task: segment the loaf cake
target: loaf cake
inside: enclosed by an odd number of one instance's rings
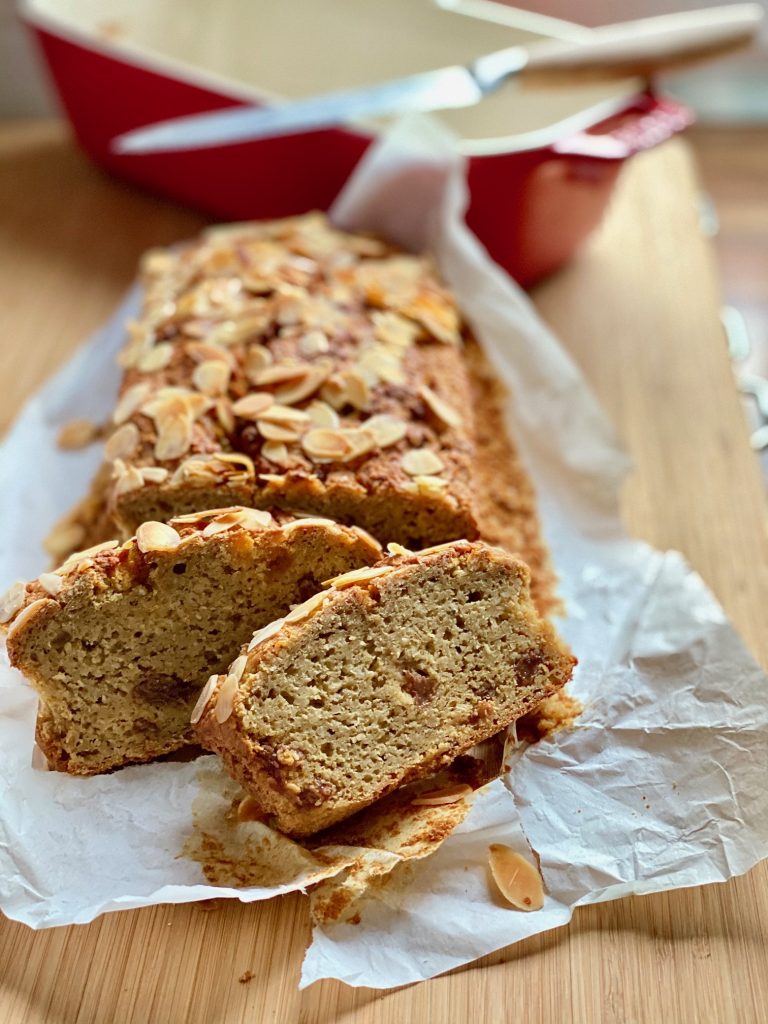
[[[140,318],[129,326],[129,341],[119,357],[125,373],[105,452],[113,470],[107,505],[121,536],[133,533],[139,524],[205,508],[232,504],[297,510],[359,525],[379,538],[416,545],[478,535],[472,496],[473,431],[468,377],[461,351],[464,326],[451,296],[427,258],[401,253],[377,238],[338,231],[320,214],[211,229],[198,241],[175,251],[154,251],[143,261],[145,300]]]
[[[496,733],[567,683],[575,661],[559,642],[550,624],[539,617],[530,599],[528,567],[505,552],[478,542],[459,541],[416,553],[403,550],[375,566],[345,574],[285,616],[255,633],[225,674],[213,676],[201,694],[194,716],[201,744],[221,755],[230,773],[244,786],[268,821],[290,836],[304,837],[346,817],[407,782],[432,774],[474,745]]]
[[[374,563],[382,553],[377,543],[360,529],[317,518],[297,518],[284,513],[236,507],[192,514],[167,523],[144,522],[135,537],[122,545],[113,540],[74,556],[55,573],[46,573],[28,585],[16,584],[0,601],[0,619],[8,625],[7,646],[11,663],[24,673],[42,698],[36,737],[52,768],[78,775],[92,775],[127,764],[152,760],[194,740],[189,717],[201,688],[212,671],[223,671],[252,633],[316,592],[327,576]]]

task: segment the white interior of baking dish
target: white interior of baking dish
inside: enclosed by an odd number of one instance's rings
[[[542,38],[580,38],[591,30],[563,21],[535,15],[488,0],[128,0],[22,0],[22,10],[27,19],[53,32],[177,77],[245,99],[292,98],[367,84],[455,63],[465,63],[485,53]],[[463,138],[462,149],[474,153],[538,146],[596,122],[618,108],[640,87],[636,79],[590,86],[526,89],[511,85],[472,108],[444,113],[439,116]]]

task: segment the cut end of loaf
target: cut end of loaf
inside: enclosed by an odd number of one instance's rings
[[[350,815],[404,783],[429,775],[475,744],[496,733],[568,682],[575,662],[531,604],[528,567],[507,554],[480,543],[462,541],[415,553],[404,552],[337,579],[295,616],[270,624],[243,650],[234,668],[214,682],[196,731],[202,743],[217,753],[278,829],[294,836],[306,836]]]

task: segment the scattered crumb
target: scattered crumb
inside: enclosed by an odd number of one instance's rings
[[[352,925],[357,925],[361,923],[361,917],[359,913],[355,913],[349,920],[348,923]]]
[[[247,984],[253,979],[255,975],[250,970],[246,970],[238,979],[239,983],[243,984]]]
[[[548,737],[555,732],[564,729],[571,728],[576,720],[583,710],[583,706],[575,699],[563,691],[559,692],[544,701],[533,711],[519,719],[516,724],[516,729],[518,740],[534,743]]]

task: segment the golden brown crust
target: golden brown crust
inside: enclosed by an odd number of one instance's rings
[[[528,595],[529,574],[526,566],[503,551],[480,543],[454,542],[421,552],[401,552],[367,569],[358,570],[332,582],[330,589],[307,602],[305,608],[257,633],[230,668],[229,673],[211,681],[202,699],[204,709],[196,728],[201,743],[221,756],[230,771],[283,832],[302,837],[352,814],[400,786],[437,772],[471,747],[492,736],[568,682],[574,662],[549,623],[538,618]],[[461,661],[443,675],[419,666],[400,668],[402,653],[396,655],[394,669],[377,645],[376,630],[393,621],[380,610],[405,579],[422,588],[440,586],[435,570],[473,581],[466,601],[486,600],[472,588],[482,586],[501,602],[502,618],[514,617],[513,641],[508,633],[498,661],[487,651],[482,663],[494,681],[486,688],[473,689],[481,677],[480,665],[462,676]],[[388,761],[386,753],[377,750],[370,777],[362,776],[356,795],[345,792],[337,774],[334,782],[318,772],[317,735],[339,737],[346,730],[345,717],[359,699],[358,736],[381,728],[380,718],[366,719],[368,707],[379,699],[385,685],[395,708],[400,698],[416,713],[406,733],[411,748],[404,765]],[[353,620],[363,624],[362,658],[375,648],[378,677],[370,694],[358,680],[354,664],[347,677],[309,647],[319,638],[333,647],[333,638]],[[424,750],[413,743],[421,704],[429,715],[437,687],[455,687],[465,708],[458,717],[452,712]],[[321,694],[323,672],[304,679],[302,658],[327,670],[327,677],[349,694],[340,708],[312,716],[311,708],[327,707],[328,699]],[[428,664],[437,664],[392,626],[393,644]],[[288,741],[281,721],[282,705],[272,699],[275,693],[296,706]],[[469,635],[463,620],[471,611],[459,611],[459,631],[452,643],[464,643]],[[382,680],[391,671],[400,682],[392,688]],[[308,693],[317,693],[317,701],[304,708]],[[397,748],[397,726],[393,724],[391,742]],[[259,704],[258,716],[250,717],[254,700]],[[350,632],[349,647],[361,638]],[[439,642],[439,625],[432,640]]]

